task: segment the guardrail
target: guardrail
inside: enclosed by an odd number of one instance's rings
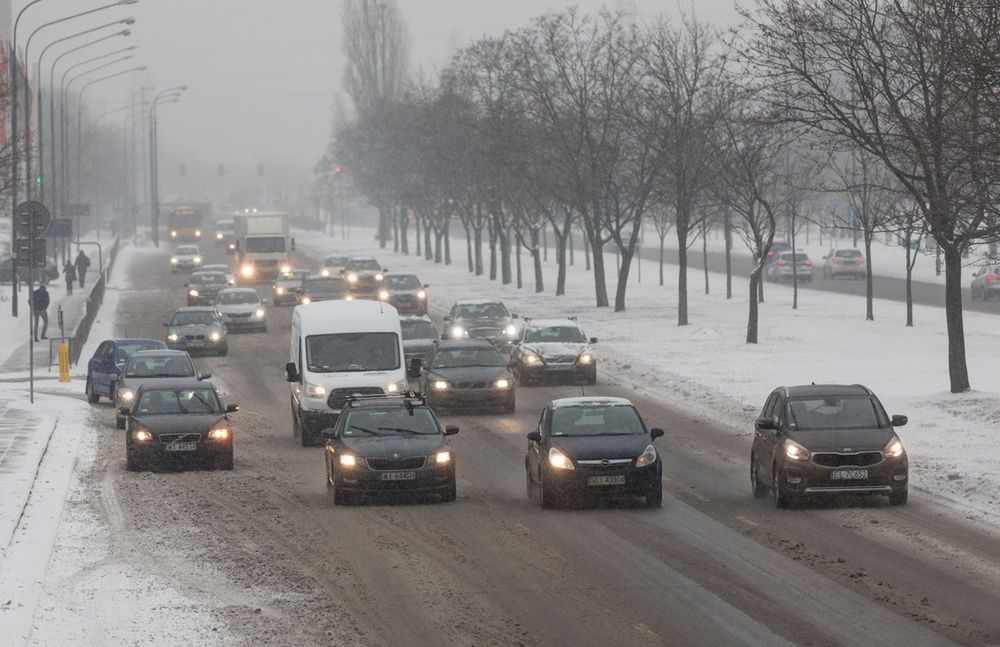
[[[87,297],[85,314],[78,323],[70,345],[71,357],[71,363],[77,366],[80,353],[88,338],[94,320],[103,302],[107,279],[113,268],[119,248],[120,238],[116,238],[114,243],[110,249],[107,267],[103,269]]]

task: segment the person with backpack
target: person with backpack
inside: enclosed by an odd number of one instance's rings
[[[67,295],[72,295],[73,284],[76,278],[76,271],[72,262],[67,258],[62,271],[66,281],[66,287]]]
[[[76,277],[81,288],[84,288],[85,284],[85,276],[90,264],[90,259],[81,249],[75,261]]]

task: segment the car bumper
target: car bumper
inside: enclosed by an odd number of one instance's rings
[[[387,302],[395,307],[400,314],[421,315],[427,315],[428,309],[426,301],[418,301],[400,302],[391,299]]]
[[[839,265],[828,267],[827,271],[831,276],[850,275],[848,276],[864,275],[867,273],[866,266],[852,266]]]
[[[197,441],[195,450],[172,451],[167,449],[168,445],[157,440],[148,442],[130,442],[127,449],[141,462],[148,463],[177,463],[206,461],[228,455],[232,450],[232,439],[224,441],[208,440]]]
[[[442,493],[449,490],[454,479],[455,469],[454,462],[443,468],[426,467],[415,470],[398,470],[398,472],[412,472],[415,477],[405,480],[384,480],[384,475],[393,471],[373,470],[361,465],[349,471],[342,469],[337,469],[334,484],[337,490],[357,494],[400,493],[421,494]]]
[[[560,365],[526,365],[522,364],[520,369],[522,378],[535,379],[540,379],[542,378],[575,380],[587,378],[596,370],[596,361],[590,364],[584,365],[580,364]]]
[[[196,269],[201,267],[201,263],[195,263],[191,261],[180,261],[171,264],[172,269]]]
[[[207,350],[216,350],[227,345],[227,339],[224,337],[217,341],[207,340],[189,340],[167,341],[167,347],[172,350],[184,350],[188,351]]]
[[[885,460],[875,465],[860,467],[847,466],[839,467],[825,467],[811,462],[803,464],[785,462],[781,476],[783,489],[790,494],[807,495],[852,494],[881,494],[886,495],[906,491],[908,482],[908,462],[906,458]],[[835,472],[855,471],[866,470],[866,478],[836,478]]]
[[[605,497],[615,498],[641,496],[661,487],[662,464],[658,459],[655,464],[640,468],[634,467],[634,459],[628,466],[621,468],[612,467],[608,468],[582,466],[577,464],[574,470],[559,470],[551,469],[547,472],[545,486],[564,498]],[[624,483],[606,483],[617,478]]]
[[[428,393],[429,399],[434,406],[449,408],[456,407],[501,406],[507,403],[514,395],[514,389],[459,389],[452,388],[442,391],[433,390]]]
[[[793,279],[811,281],[812,279],[812,273],[811,269],[805,270],[800,269],[795,272],[795,274],[790,270],[782,270],[774,272],[773,275],[774,280],[779,281],[792,281]]]

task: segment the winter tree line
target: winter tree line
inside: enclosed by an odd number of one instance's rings
[[[625,311],[631,270],[644,226],[652,225],[662,252],[667,236],[673,237],[677,252],[677,324],[688,325],[688,256],[691,246],[711,229],[723,229],[726,238],[746,245],[755,261],[749,284],[747,343],[758,342],[758,304],[763,300],[762,273],[775,240],[791,241],[809,223],[857,229],[870,261],[875,237],[889,231],[909,248],[925,237],[940,251],[945,271],[951,391],[969,390],[962,312],[962,260],[973,245],[994,244],[1000,235],[996,194],[1000,167],[1000,4],[952,0],[758,0],[735,29],[721,31],[691,15],[642,21],[614,12],[587,13],[571,8],[537,17],[522,27],[482,38],[457,51],[446,67],[431,75],[409,73],[409,36],[395,3],[350,0],[344,6],[347,93],[352,106],[338,109],[328,152],[316,170],[321,184],[348,183],[378,209],[380,243],[403,253],[421,253],[434,262],[451,263],[451,227],[464,228],[468,271],[511,284],[522,250],[533,269],[535,291],[545,291],[542,241],[552,238],[557,264],[554,294],[564,294],[571,237],[579,234],[586,247],[596,306]],[[610,292],[605,254],[614,250],[618,265]],[[848,208],[835,216],[823,207],[838,195]],[[872,277],[869,271],[867,317],[872,319]]]

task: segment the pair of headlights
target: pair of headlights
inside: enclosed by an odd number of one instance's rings
[[[339,457],[338,461],[341,466],[345,468],[353,468],[358,465],[359,457],[351,453],[341,453]],[[445,449],[437,451],[433,456],[434,463],[439,466],[449,464],[452,458],[450,450]]]
[[[538,364],[542,362],[541,358],[536,354],[528,352],[522,356],[522,362],[525,364],[530,366]],[[583,352],[578,358],[577,362],[581,365],[589,365],[593,363],[594,359],[592,354],[588,352]]]
[[[494,387],[500,390],[505,390],[512,387],[512,382],[505,378],[497,379],[493,384]],[[438,391],[448,390],[451,386],[446,380],[437,380],[433,382],[433,388]]]
[[[209,339],[212,341],[220,341],[222,337],[221,333],[214,331],[209,334]],[[169,333],[167,336],[168,341],[175,342],[180,339],[180,335],[176,333]]]
[[[223,427],[213,429],[208,432],[207,437],[212,440],[224,441],[230,439],[231,435],[231,429]],[[154,438],[153,433],[145,429],[140,429],[132,432],[132,437],[135,442],[151,442]]]
[[[808,462],[811,458],[811,452],[800,444],[790,439],[786,439],[784,445],[784,454],[787,459],[798,462]],[[893,437],[882,451],[883,455],[887,458],[900,458],[905,452],[903,445],[898,437]]]
[[[551,447],[548,453],[548,461],[550,466],[556,469],[565,470],[571,470],[575,469],[573,462],[566,454],[557,448]],[[653,464],[657,457],[656,451],[652,444],[649,444],[637,458],[635,466],[641,468]]]

